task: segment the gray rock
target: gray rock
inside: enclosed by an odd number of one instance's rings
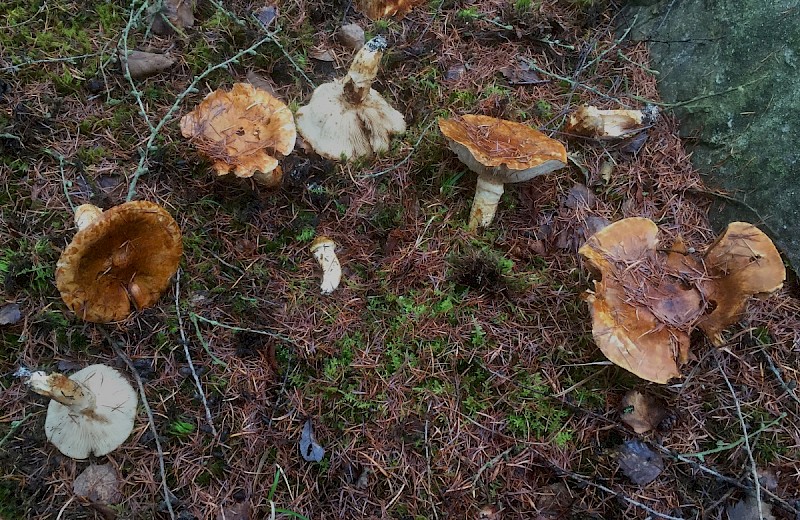
[[[339,31],[337,31],[336,36],[337,40],[343,45],[353,50],[359,50],[365,43],[365,34],[363,29],[357,24],[351,23],[340,27]]]
[[[693,162],[704,175],[709,186],[726,190],[735,201],[718,198],[711,212],[712,223],[720,230],[729,222],[735,220],[749,221],[769,233],[796,270],[800,269],[800,145],[800,44],[800,2],[796,0],[705,0],[685,1],[665,0],[640,2],[630,1],[620,27],[622,31],[637,19],[630,37],[649,42],[653,68],[660,72],[658,79],[660,93],[666,103],[679,103],[674,109],[681,123],[681,135],[688,138]]]

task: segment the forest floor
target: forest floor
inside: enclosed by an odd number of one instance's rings
[[[594,342],[584,291],[592,287],[590,273],[577,254],[592,218],[649,217],[659,224],[665,245],[680,237],[700,251],[715,239],[706,219],[711,194],[690,162],[668,108],[638,140],[620,142],[572,137],[563,130],[568,113],[583,103],[608,108],[639,108],[659,100],[645,45],[626,41],[618,4],[599,0],[431,0],[397,20],[369,20],[350,1],[282,0],[268,34],[252,14],[267,3],[197,1],[194,26],[167,37],[150,31],[146,3],[9,0],[0,19],[0,259],[3,305],[19,305],[20,321],[0,327],[0,518],[88,518],[531,519],[726,518],[754,492],[754,465],[762,477],[761,499],[776,519],[800,518],[800,403],[794,390],[800,364],[799,302],[796,278],[767,300],[754,300],[721,349],[694,335],[683,379],[664,385],[648,383],[606,361]],[[313,86],[345,74],[354,53],[333,35],[348,22],[390,42],[374,87],[405,116],[409,128],[381,158],[346,163],[327,161],[301,147],[283,161],[283,185],[267,190],[245,179],[218,177],[178,128],[178,120],[211,91],[249,80],[268,86],[294,110],[308,102]],[[130,191],[134,199],[158,202],[172,214],[183,232],[184,255],[176,281],[154,307],[107,326],[82,322],[64,305],[54,282],[55,263],[75,232],[71,206],[88,202],[107,208],[124,202]],[[14,374],[20,366],[67,373],[93,363],[107,363],[132,376],[124,357],[131,359],[153,412],[153,425],[141,407],[130,439],[107,456],[81,462],[63,456],[43,435],[47,400],[30,392]],[[566,168],[508,188],[491,228],[471,233],[466,224],[476,179],[448,148],[435,123],[438,116],[479,113],[526,123],[565,143],[572,159]],[[72,483],[89,462],[110,463],[120,474],[122,501],[106,506],[75,496]],[[661,399],[667,416],[656,429],[638,436],[620,420],[621,399],[632,388]],[[662,458],[663,470],[649,485],[637,485],[620,469],[618,448],[637,437]],[[308,246],[320,234],[335,240],[344,273],[341,287],[329,296],[319,295],[320,272]],[[118,51],[126,48],[167,53],[177,61],[170,69],[146,79],[129,81],[120,71]],[[320,462],[305,462],[297,446],[308,419],[325,454]],[[198,390],[185,351],[200,377]]]

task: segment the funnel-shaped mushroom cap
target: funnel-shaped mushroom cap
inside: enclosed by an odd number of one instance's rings
[[[716,346],[723,344],[722,332],[725,328],[738,321],[750,297],[769,294],[781,288],[786,276],[785,268],[778,251],[768,236],[751,224],[742,222],[734,222],[729,224],[726,230],[708,250],[705,256],[705,263],[710,280],[704,286],[706,298],[714,305],[714,309],[699,322],[700,327]]]
[[[473,171],[483,176],[491,176],[501,183],[523,182],[539,175],[545,174],[565,166],[567,159],[566,150],[563,144],[524,124],[480,115],[465,115],[457,119],[439,119],[439,126],[451,149],[458,155],[459,159]]]
[[[680,377],[679,366],[688,359],[689,335],[690,328],[703,310],[702,297],[697,289],[687,285],[667,271],[666,255],[658,251],[658,229],[652,221],[642,218],[628,218],[609,225],[588,239],[579,251],[602,278],[595,282],[595,292],[587,296],[593,320],[593,336],[598,346],[609,360],[644,379],[665,384],[670,378]]]
[[[101,456],[113,451],[127,439],[133,428],[138,399],[135,391],[121,373],[108,366],[99,364],[86,367],[69,377],[56,373],[48,375],[43,372],[36,372],[32,374],[28,383],[33,391],[51,398],[45,423],[46,436],[63,454],[76,459],[85,459],[90,455]]]
[[[124,319],[131,311],[131,303],[139,310],[152,306],[167,287],[172,276],[176,272],[182,253],[182,245],[179,227],[172,217],[159,205],[144,200],[122,204],[103,212],[84,228],[77,232],[69,246],[64,250],[57,264],[56,283],[64,302],[82,319],[93,322],[106,322]]]
[[[342,158],[367,157],[388,150],[392,135],[404,133],[406,128],[403,115],[388,104],[379,93],[370,86],[376,75],[379,63],[386,44],[382,37],[376,37],[366,43],[355,57],[347,75],[341,79],[321,85],[315,90],[309,104],[296,111],[297,130],[319,155],[336,161]]]
[[[237,177],[251,177],[257,172],[271,176],[272,182],[261,181],[266,184],[277,185],[281,179],[278,160],[289,154],[295,148],[296,132],[292,113],[285,104],[268,93],[249,84],[235,83],[229,93],[221,89],[208,94],[196,108],[181,119],[180,125],[183,136],[190,139],[199,151],[214,161],[213,167],[219,175],[228,174],[232,169]]]
[[[583,105],[570,114],[566,130],[572,133],[589,136],[604,137],[620,137],[640,129],[644,119],[644,113],[639,110],[601,110],[593,106]]]

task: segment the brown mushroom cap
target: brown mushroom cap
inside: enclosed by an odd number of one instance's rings
[[[192,141],[199,151],[214,161],[213,167],[219,175],[228,174],[232,169],[237,177],[252,177],[257,171],[266,174],[273,172],[273,182],[266,184],[277,185],[281,179],[278,160],[289,154],[295,148],[296,132],[293,115],[287,106],[267,92],[245,83],[235,83],[229,93],[220,89],[211,93],[191,112],[182,117],[180,124],[182,135]]]
[[[769,237],[752,224],[741,222],[734,222],[729,224],[725,232],[710,246],[705,255],[705,264],[710,279],[703,287],[706,298],[714,305],[713,310],[701,319],[698,325],[717,347],[723,343],[722,333],[725,328],[738,321],[750,297],[768,294],[781,288],[786,276],[786,270],[779,253]]]
[[[665,384],[670,378],[680,377],[679,366],[688,360],[689,334],[692,326],[704,309],[701,293],[694,287],[683,283],[679,273],[670,272],[666,254],[658,250],[658,227],[648,219],[635,217],[621,220],[606,227],[588,239],[579,251],[602,278],[595,282],[595,292],[587,296],[593,321],[593,335],[598,346],[608,359],[644,379]]]
[[[601,110],[594,106],[583,105],[570,114],[566,128],[567,132],[586,136],[605,137],[621,137],[641,129],[644,118],[643,112],[639,110]]]
[[[504,183],[522,182],[562,167],[567,163],[566,149],[563,144],[524,124],[481,115],[465,115],[455,119],[439,119],[439,126],[450,147],[469,168],[480,175],[489,175]]]
[[[409,12],[415,6],[421,4],[425,0],[358,0],[359,7],[370,19],[377,19],[387,17],[395,17],[400,18]]]
[[[85,228],[76,233],[71,243],[63,252],[57,264],[56,283],[64,302],[82,319],[93,322],[106,322],[124,319],[131,311],[131,303],[139,310],[152,306],[164,291],[177,268],[182,254],[181,231],[173,218],[159,205],[145,201],[123,203],[104,212]]]

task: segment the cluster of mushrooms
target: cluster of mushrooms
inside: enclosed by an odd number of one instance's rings
[[[778,290],[786,277],[780,256],[768,237],[751,224],[736,222],[700,255],[677,239],[669,248],[659,246],[657,226],[646,218],[627,218],[609,225],[589,238],[579,251],[597,278],[586,297],[592,315],[594,340],[609,360],[647,380],[662,383],[680,376],[679,366],[688,360],[689,334],[697,326],[717,345],[723,344],[722,331],[740,318],[748,299]],[[357,53],[346,76],[316,88],[308,105],[299,109],[295,117],[282,101],[250,84],[236,83],[230,91],[214,91],[180,121],[181,132],[211,161],[218,175],[234,174],[270,187],[281,183],[280,161],[294,150],[297,130],[315,153],[333,160],[368,157],[388,150],[392,136],[405,132],[405,119],[371,87],[387,42],[376,36]],[[182,256],[180,227],[163,207],[150,202],[136,200],[103,211],[92,205],[79,206],[75,213],[77,232],[57,263],[56,282],[64,302],[80,319],[99,323],[123,320],[133,311],[153,306],[170,283]],[[567,154],[563,144],[524,124],[480,115],[467,115],[438,121],[451,150],[479,177],[467,227],[471,230],[491,225],[505,184],[522,182],[566,166]],[[33,372],[27,382],[33,391],[51,398],[46,421],[47,438],[64,454],[79,459],[107,454],[124,442],[132,431],[138,396],[119,371],[104,365],[92,365],[69,376]],[[567,129],[570,133],[616,138],[641,127],[646,116],[635,110],[600,110],[584,105],[571,114]],[[313,241],[310,250],[322,268],[321,294],[331,294],[340,283],[342,272],[332,239],[322,236]]]

